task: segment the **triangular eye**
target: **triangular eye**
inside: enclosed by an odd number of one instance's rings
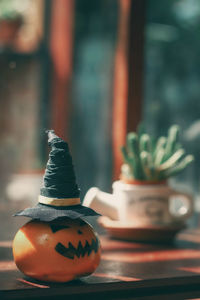
[[[62,224],[64,225],[60,224],[50,224],[50,227],[53,233],[54,233],[61,230],[68,228],[70,228],[70,226],[66,225]]]

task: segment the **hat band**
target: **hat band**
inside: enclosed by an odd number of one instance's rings
[[[80,203],[80,198],[65,198],[61,199],[57,198],[51,198],[40,195],[39,194],[38,202],[42,204],[50,205],[55,206],[68,206],[79,205]]]

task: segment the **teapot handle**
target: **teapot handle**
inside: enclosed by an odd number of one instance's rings
[[[172,191],[169,196],[170,206],[173,205],[173,202],[178,200],[183,203],[175,213],[170,212],[173,216],[174,220],[180,222],[180,221],[184,221],[189,218],[192,214],[193,213],[194,207],[193,197],[187,193],[179,192],[172,190]]]

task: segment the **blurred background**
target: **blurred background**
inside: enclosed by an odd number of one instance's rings
[[[0,222],[1,228],[0,239],[11,239],[19,226],[28,220],[12,218],[14,212],[36,203],[48,155],[47,138],[44,130],[52,129],[69,143],[82,199],[90,187],[97,186],[105,191],[111,191],[112,181],[118,179],[122,160],[120,146],[124,144],[126,133],[135,130],[141,121],[149,134],[156,137],[167,134],[168,127],[177,123],[181,128],[180,140],[187,152],[195,156],[195,162],[185,169],[182,174],[171,180],[171,184],[194,195],[196,211],[200,209],[200,76],[200,4],[199,0],[80,0],[0,0],[0,156]],[[189,226],[198,226],[194,216]]]

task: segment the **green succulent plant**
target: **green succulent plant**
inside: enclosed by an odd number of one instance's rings
[[[178,125],[173,125],[169,128],[167,137],[162,136],[155,140],[147,133],[142,132],[141,128],[136,132],[131,132],[127,134],[126,146],[121,147],[124,163],[121,169],[122,176],[127,179],[131,179],[151,181],[161,181],[166,179],[179,173],[189,165],[194,159],[193,155],[185,155],[185,151],[178,141],[178,137],[180,129]]]

